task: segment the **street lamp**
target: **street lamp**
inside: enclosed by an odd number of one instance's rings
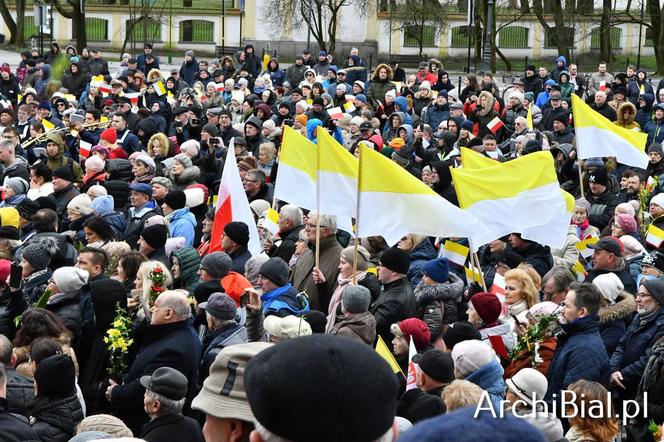
[[[484,46],[482,56],[482,68],[484,72],[489,72],[491,69],[490,65],[491,57],[491,37],[493,26],[493,14],[494,0],[488,0],[487,5],[486,29],[486,33]]]

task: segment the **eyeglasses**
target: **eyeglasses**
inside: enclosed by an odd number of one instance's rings
[[[346,76],[346,74],[344,73],[338,73],[337,76]]]
[[[643,293],[638,293],[637,291],[636,298],[640,298],[644,299],[642,298],[652,297],[652,295]]]
[[[251,182],[256,183],[259,181],[255,180],[247,179],[246,178],[242,180],[243,184],[245,182]]]

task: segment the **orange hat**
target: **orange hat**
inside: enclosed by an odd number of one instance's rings
[[[115,128],[107,128],[101,133],[100,138],[106,141],[111,144],[115,144],[117,140],[117,133]]]
[[[391,147],[397,150],[401,149],[405,144],[404,140],[402,138],[398,137],[396,137],[389,142],[389,147]]]
[[[304,126],[307,124],[308,118],[305,114],[300,114],[295,116],[294,120],[299,122],[300,124]]]

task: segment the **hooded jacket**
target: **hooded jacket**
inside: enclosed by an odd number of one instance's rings
[[[86,74],[82,72],[80,65],[77,61],[70,66],[69,71],[65,73],[62,79],[62,84],[68,91],[79,99],[81,95],[86,88],[88,80],[88,78]],[[71,70],[71,66],[76,66],[78,69],[76,73]]]
[[[53,172],[61,167],[68,167],[72,169],[74,177],[74,181],[77,183],[82,183],[82,179],[83,175],[82,170],[78,162],[64,156],[65,148],[64,142],[60,136],[56,134],[51,134],[46,137],[46,144],[50,141],[55,143],[58,147],[56,154],[48,157],[46,163],[49,168]]]
[[[500,401],[504,399],[505,388],[505,384],[503,380],[503,375],[504,371],[498,360],[492,360],[489,364],[483,365],[464,379],[477,385],[487,392],[495,410],[501,410],[501,405]]]
[[[170,238],[181,237],[185,239],[185,246],[192,247],[194,241],[195,231],[197,224],[196,219],[186,206],[184,208],[176,210],[166,216],[170,223]]]
[[[31,412],[32,428],[39,441],[46,442],[66,442],[73,436],[75,427],[84,417],[81,405],[76,394],[62,399],[42,399]]]
[[[642,94],[640,98],[643,98],[645,102],[645,106],[637,108],[635,120],[643,130],[645,133],[645,127],[647,123],[651,120],[653,111],[653,104],[655,100],[654,94],[646,93]]]
[[[368,312],[362,312],[364,313],[355,314],[336,319],[337,321],[329,333],[333,335],[345,336],[357,341],[365,343],[372,346],[376,338],[376,320],[372,314]]]
[[[198,272],[200,266],[201,258],[197,251],[192,247],[183,247],[182,249],[172,252],[171,257],[173,258],[177,258],[180,271],[180,276],[176,281],[179,288],[186,289],[193,295],[196,288],[201,282]]]
[[[371,100],[374,107],[379,105],[378,101],[383,102],[385,95],[388,91],[393,89],[396,90],[396,85],[391,80],[393,76],[393,72],[389,65],[383,63],[378,65],[371,77],[371,81],[369,84],[367,94],[367,98]],[[379,77],[379,73],[381,69],[386,69],[388,74],[386,79],[382,81]]]
[[[636,308],[635,297],[627,292],[622,292],[616,300],[615,304],[611,304],[601,307],[598,314],[600,320],[599,331],[606,348],[608,356],[611,356],[615,350],[620,340],[625,334],[626,326],[631,320]]]
[[[443,325],[451,324],[459,319],[459,306],[462,300],[464,285],[463,280],[454,274],[450,272],[448,281],[431,285],[425,285],[422,281],[415,287],[414,292],[417,304],[417,317],[425,322],[429,328],[432,338],[440,336],[443,329]]]
[[[551,71],[551,78],[556,80],[559,79],[561,73],[565,71],[568,69],[566,57],[562,56],[560,56],[555,59],[554,63],[554,67]],[[562,62],[562,66],[560,67],[558,66],[558,62]]]
[[[421,281],[423,276],[422,271],[423,266],[430,260],[436,259],[437,253],[432,244],[426,237],[422,242],[415,247],[409,252],[410,265],[407,276],[413,290]]]
[[[655,113],[656,109],[664,110],[664,104],[661,103],[656,105],[653,109],[651,117],[642,127],[644,132],[648,133],[648,138],[646,144],[647,147],[654,142],[661,144],[664,140],[664,119],[657,120]]]
[[[647,71],[641,68],[637,70],[637,72],[633,79],[628,83],[627,88],[628,93],[627,98],[635,107],[638,106],[639,98],[641,94],[641,87],[644,93],[648,93],[655,96],[652,85],[647,80]],[[643,82],[638,79],[638,73],[642,73],[645,75]]]

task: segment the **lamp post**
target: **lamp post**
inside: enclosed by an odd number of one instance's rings
[[[173,49],[172,34],[173,15],[172,14],[172,0],[169,0],[169,46],[168,59],[168,63],[171,64],[172,62]]]
[[[491,57],[491,37],[493,26],[493,14],[494,0],[488,0],[487,5],[486,29],[486,33],[484,46],[482,56],[482,68],[484,72],[489,72],[491,69],[490,65]]]
[[[641,68],[640,67],[641,56],[642,40],[643,23],[644,13],[644,5],[646,0],[642,0],[641,3],[640,13],[639,34],[638,41],[637,64],[637,69]]]

